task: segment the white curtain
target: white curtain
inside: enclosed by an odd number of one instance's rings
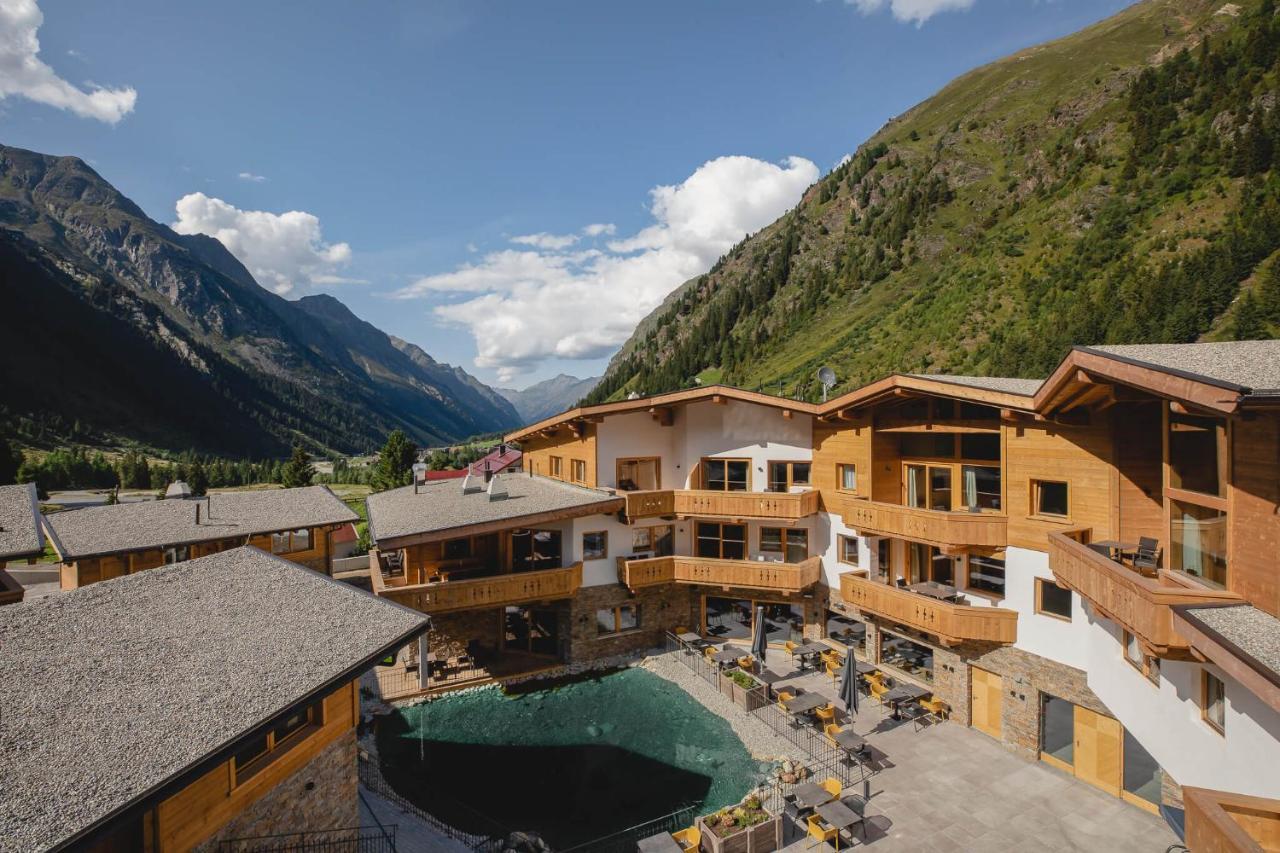
[[[976,469],[972,467],[965,467],[963,470],[963,491],[966,508],[976,507],[978,504]]]
[[[1184,513],[1182,519],[1181,553],[1182,571],[1199,576],[1203,571],[1203,559],[1201,551],[1201,533],[1199,521],[1190,513]]]
[[[919,506],[919,499],[916,474],[918,469],[913,465],[907,469],[908,478],[907,487],[907,505],[911,507],[915,507]]]

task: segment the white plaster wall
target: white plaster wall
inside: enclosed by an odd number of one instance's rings
[[[859,542],[859,558],[857,570],[869,571],[870,576],[874,576],[875,549],[870,546],[873,540],[861,535],[854,529],[845,525],[841,515],[819,512],[815,518],[816,540],[811,541],[811,552],[822,555],[824,583],[833,590],[839,590],[839,575],[856,569],[839,561],[839,536],[857,537]]]
[[[1280,799],[1280,715],[1215,666],[1163,659],[1159,686],[1153,684],[1124,660],[1119,627],[1100,616],[1088,626],[1088,684],[1122,724],[1180,785],[1188,785]],[[1227,708],[1225,735],[1218,733],[1200,718],[1201,671],[1206,668],[1226,684]]]
[[[1072,620],[1068,622],[1035,612],[1035,578],[1054,579],[1045,552],[1009,546],[1006,550],[1006,591],[1004,600],[996,602],[978,595],[966,594],[966,603],[976,606],[996,606],[1017,611],[1019,615],[1015,647],[1036,655],[1079,669],[1085,669],[1089,663],[1087,653],[1089,620],[1079,594],[1072,593]]]
[[[602,488],[616,488],[616,459],[652,456],[661,457],[660,479],[663,488],[681,488],[686,475],[683,469],[677,469],[680,454],[677,447],[678,431],[676,426],[666,427],[660,426],[647,411],[607,416],[596,428],[598,486]]]
[[[784,418],[780,409],[738,401],[720,405],[707,401],[689,404],[677,413],[675,428],[678,432],[679,482],[673,482],[671,488],[692,488],[698,485],[689,483],[689,474],[703,457],[749,458],[752,462],[751,487],[753,491],[765,491],[767,487],[767,461],[812,461],[812,416],[797,413],[790,419]]]

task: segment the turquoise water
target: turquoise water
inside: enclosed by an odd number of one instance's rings
[[[546,685],[508,695],[495,688],[445,698],[406,709],[382,722],[377,733],[385,777],[401,794],[442,819],[466,829],[473,809],[509,829],[536,830],[557,849],[584,842],[696,803],[702,814],[739,801],[763,776],[768,767],[753,759],[726,721],[705,709],[677,686],[646,671],[634,668]]]

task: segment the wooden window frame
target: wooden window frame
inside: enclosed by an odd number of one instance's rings
[[[1201,720],[1210,728],[1218,734],[1225,737],[1226,709],[1226,697],[1225,682],[1206,669],[1201,670],[1199,703]],[[1223,720],[1220,724],[1209,716],[1209,688],[1210,678],[1222,685],[1221,699]]]
[[[925,481],[924,488],[925,506],[916,508],[930,511],[949,512],[956,510],[959,479],[957,475],[960,469],[960,463],[944,462],[935,462],[924,459],[914,459],[910,461],[903,461],[901,473],[901,505],[905,507],[909,506],[907,501],[908,493],[908,470],[913,466],[925,468]],[[950,505],[946,507],[938,507],[932,506],[930,483],[932,469],[947,469],[950,477]]]
[[[625,464],[632,463],[654,462],[655,485],[654,490],[661,490],[661,456],[643,456],[641,457],[620,457],[615,459],[615,486],[619,487],[622,480],[620,468]]]
[[[268,766],[324,727],[324,699],[313,701],[305,710],[308,717],[307,722],[277,742],[274,727],[266,732],[267,749],[243,767],[238,767],[234,754],[228,761],[232,790],[249,782]]]
[[[596,609],[597,628],[596,639],[610,638],[639,632],[643,629],[641,607],[638,602],[630,602]],[[613,631],[600,633],[599,620],[599,614],[604,611],[612,611],[614,625]],[[624,608],[634,610],[635,620],[635,627],[621,629],[621,612]]]
[[[980,555],[970,554],[966,555],[963,561],[964,584],[963,589],[964,594],[971,594],[992,601],[1003,601],[1007,598],[1008,582],[1008,572],[1007,551],[998,551],[992,554],[984,554]],[[971,586],[971,561],[975,556],[988,559],[998,559],[1005,563],[1005,593],[997,593]]]
[[[1074,615],[1074,601],[1072,601],[1071,611],[1071,615],[1066,616],[1050,611],[1045,610],[1043,606],[1043,589],[1046,584],[1055,584],[1052,579],[1036,577],[1035,582],[1035,613],[1055,619],[1062,622],[1072,623]]]
[[[773,483],[772,472],[772,465],[784,465],[786,470],[785,491],[776,493],[789,493],[794,486],[804,486],[812,488],[812,460],[768,460],[766,464],[766,485],[771,488]],[[797,464],[810,466],[809,480],[805,481],[796,481],[794,477],[794,468]]]
[[[283,554],[296,553],[300,551],[308,551],[312,549],[312,543],[315,538],[312,534],[311,528],[298,528],[300,529],[281,531],[270,534],[271,548],[273,554]],[[276,537],[285,537],[286,546],[282,551],[275,548]],[[306,547],[298,547],[299,536],[305,529],[306,535]]]
[[[856,494],[858,491],[858,483],[857,464],[850,462],[841,462],[836,464],[836,491],[848,494]],[[851,489],[843,487],[844,479],[843,475],[846,468],[853,469],[855,486]]]
[[[1036,519],[1058,522],[1070,522],[1072,516],[1071,481],[1065,480],[1038,478],[1031,478],[1029,482],[1030,506],[1031,511],[1029,517]],[[1040,511],[1041,487],[1046,484],[1053,484],[1065,486],[1067,493],[1067,512],[1061,515],[1052,513],[1045,513]]]
[[[708,463],[714,462],[725,463],[738,462],[745,463],[747,468],[746,488],[742,491],[753,492],[754,480],[753,462],[750,458],[734,457],[703,457],[700,461],[700,489],[707,491],[719,491],[725,493],[730,493],[734,491],[727,488],[728,480],[726,467],[725,488],[720,491],[709,488]]]
[[[1136,642],[1136,637],[1127,630],[1121,629],[1121,654],[1126,663],[1141,675],[1149,682],[1158,685],[1159,681],[1159,668],[1158,659],[1152,657],[1146,653],[1139,643],[1138,648],[1141,660],[1135,662],[1129,655],[1128,650],[1131,641]]]
[[[601,530],[599,531],[586,531],[582,533],[582,542],[581,546],[583,562],[603,560],[608,558],[608,530]],[[596,535],[602,537],[603,552],[600,557],[589,557],[587,554],[586,537]]]
[[[743,531],[743,539],[741,540],[743,548],[743,560],[748,560],[750,556],[749,551],[749,525],[743,523],[696,519],[692,526],[693,546],[693,553],[697,556],[699,540],[703,538],[698,535],[699,526],[703,524],[714,525],[718,527],[719,531],[715,540],[719,543],[719,557],[696,557],[700,559],[736,559],[723,557],[725,539],[723,535],[723,527],[728,526],[742,527]],[[739,540],[727,540],[736,542]]]
[[[804,545],[807,560],[809,552],[808,528],[771,525],[764,525],[759,528],[757,549],[759,553],[781,554],[785,557],[786,551],[789,544],[790,533],[803,534],[805,540]],[[765,548],[763,535],[766,530],[776,530],[780,532],[779,548]]]
[[[570,459],[570,481],[576,484],[586,485],[588,478],[587,464],[585,460],[579,459]],[[581,471],[581,477],[579,477],[579,471]]]
[[[840,564],[850,566],[851,568],[860,569],[860,547],[859,537],[854,535],[837,534],[837,544],[836,559]],[[846,560],[844,556],[845,553],[844,548],[846,542],[853,542],[855,553],[859,555],[859,558],[853,562]]]
[[[563,457],[556,455],[548,455],[548,475],[553,478],[559,479],[563,479]]]

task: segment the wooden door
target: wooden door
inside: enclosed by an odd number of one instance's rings
[[[1074,712],[1074,730],[1075,734],[1074,765],[1076,777],[1116,796],[1120,796],[1121,784],[1121,762],[1123,734],[1119,721],[1076,705]]]
[[[1003,684],[1001,675],[971,666],[971,726],[999,740],[1002,734],[1002,706]]]

